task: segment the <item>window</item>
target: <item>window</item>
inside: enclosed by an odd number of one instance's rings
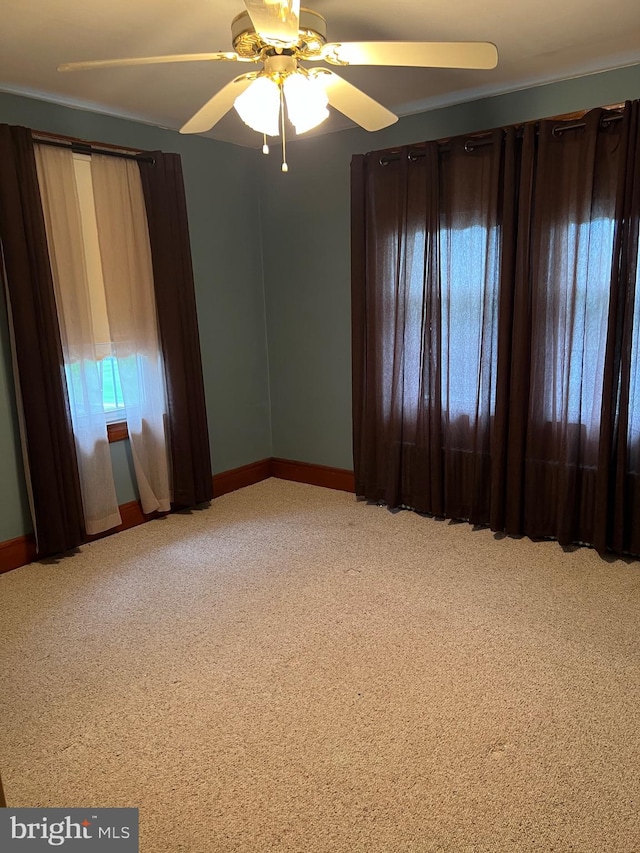
[[[126,432],[131,443],[136,478],[145,512],[170,509],[169,462],[166,428],[167,406],[163,360],[159,339],[151,253],[143,189],[138,165],[132,161],[98,154],[88,157],[45,146],[37,146],[36,158],[66,376],[68,396],[87,532],[96,533],[120,523],[109,446],[111,426],[118,427],[118,438],[124,438],[123,416],[126,412]]]
[[[423,229],[417,229],[411,237],[412,247],[406,254],[408,297],[403,329],[404,399],[405,411],[415,411],[419,394],[427,396],[431,389],[420,380],[426,322],[431,328],[429,339],[436,340],[440,336],[440,397],[442,408],[452,420],[466,415],[473,423],[480,414],[492,414],[495,406],[495,376],[497,361],[497,325],[499,266],[500,261],[499,228],[481,223],[452,227],[443,223],[438,232],[438,254],[441,260],[439,295],[435,308],[425,303],[425,272],[428,262],[429,243]],[[396,329],[394,324],[387,324],[384,350],[387,363],[392,364]],[[395,310],[395,294],[390,286],[385,299],[389,317]],[[433,325],[432,310],[439,311],[439,333]],[[387,255],[395,264],[395,256],[392,249]],[[392,283],[395,277],[389,273],[387,281]],[[479,389],[483,389],[483,401],[479,400]],[[488,397],[490,411],[486,412]]]
[[[600,427],[607,324],[611,280],[614,233],[614,221],[607,218],[596,218],[588,222],[550,222],[546,257],[542,260],[539,278],[539,300],[536,326],[538,339],[547,355],[540,367],[546,372],[537,386],[544,390],[538,417],[551,424],[562,423],[581,425],[586,438],[597,440]]]
[[[127,428],[132,451],[132,468],[144,514],[170,510],[172,484],[177,505],[192,506],[211,499],[212,478],[185,196],[179,155],[120,151],[87,143],[83,150],[92,152],[91,167],[107,303],[115,353],[96,356],[73,155],[68,139],[50,139],[26,128],[1,125],[2,165],[0,172],[0,233],[11,336],[25,470],[39,558],[61,553],[80,544],[87,534],[96,534],[120,524],[104,408],[137,398],[128,386],[144,372],[138,407],[127,407]],[[86,383],[87,399],[73,399],[67,388],[64,366],[77,364],[92,379]],[[117,359],[120,381],[108,373],[109,357]],[[166,384],[172,388],[171,405],[167,403]]]
[[[589,435],[598,436],[605,351],[601,328],[606,327],[609,305],[614,226],[612,219],[599,218],[587,223],[560,223],[554,230],[544,264],[544,279],[553,283],[543,304],[544,316],[536,332],[546,338],[547,353],[544,400],[541,416],[545,423],[564,421],[586,425]],[[490,415],[495,411],[495,375],[497,368],[497,335],[500,229],[478,223],[459,227],[441,226],[439,231],[441,352],[441,404],[452,420],[463,415],[475,420],[479,409],[478,393],[486,379],[490,392]],[[410,331],[420,325],[420,315],[428,310],[424,305],[425,250],[428,242],[422,230],[413,233],[413,250],[407,253],[410,301],[405,329],[404,356],[410,362],[419,363],[422,337]],[[568,315],[575,316],[574,324],[566,325]],[[413,383],[418,392],[417,371]],[[393,302],[394,294],[389,292],[389,302]],[[577,364],[581,369],[571,372]]]
[[[441,310],[443,362],[442,405],[452,419],[464,415],[474,421],[483,405],[478,398],[479,390],[488,384],[490,391],[490,414],[495,408],[495,375],[497,360],[497,321],[499,266],[500,253],[498,228],[478,223],[458,228],[440,228],[441,256],[447,260],[442,267],[442,291]]]
[[[640,125],[640,102],[632,102],[620,112],[590,111],[582,121],[551,121],[500,129],[471,140],[460,137],[408,149],[358,155],[352,160],[354,469],[357,495],[437,515],[470,520],[508,533],[594,544],[600,551],[640,554],[637,512],[640,502],[640,304],[637,164],[631,156]]]
[[[74,152],[73,163],[81,222],[86,267],[87,271],[92,325],[96,344],[95,352],[102,392],[102,403],[107,422],[116,422],[125,420],[126,414],[117,360],[114,355],[106,302],[97,223],[90,156]],[[68,369],[67,374],[68,382],[74,380]]]
[[[112,356],[108,356],[101,360],[99,364],[103,405],[106,416],[110,419],[115,413],[116,415],[125,408],[117,360]]]

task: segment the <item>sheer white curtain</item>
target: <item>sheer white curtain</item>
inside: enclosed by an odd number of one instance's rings
[[[169,511],[171,498],[170,491],[168,448],[166,432],[166,393],[156,314],[151,255],[143,191],[138,167],[133,161],[93,154],[91,163],[104,286],[113,349],[118,365],[137,483],[144,512]]]
[[[76,186],[72,151],[36,145],[36,159],[64,357],[69,399],[77,453],[86,529],[88,534],[100,533],[121,523],[111,465],[111,460],[102,400],[102,387],[99,369],[100,343],[96,341],[92,317],[81,214]]]

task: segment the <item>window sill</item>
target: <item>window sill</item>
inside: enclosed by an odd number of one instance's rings
[[[126,421],[107,423],[107,431],[109,444],[125,440],[129,437],[127,424]]]

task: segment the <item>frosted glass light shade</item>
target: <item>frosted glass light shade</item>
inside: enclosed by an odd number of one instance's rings
[[[278,85],[268,77],[260,76],[240,95],[235,99],[234,106],[243,122],[255,131],[272,136],[279,136],[280,94]]]
[[[297,134],[301,134],[317,126],[328,117],[329,113],[327,108],[328,98],[320,80],[314,77],[308,77],[300,73],[294,73],[286,78],[283,85],[289,119],[295,128]]]

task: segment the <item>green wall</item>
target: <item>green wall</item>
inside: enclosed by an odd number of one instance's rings
[[[352,154],[456,135],[640,97],[640,66],[635,66],[406,117],[386,130],[372,134],[356,129],[288,144],[289,173],[280,174],[277,154],[264,164],[262,171],[262,218],[274,456],[345,468],[352,468],[351,419],[350,282],[350,161]]]
[[[215,473],[271,456],[270,413],[260,230],[260,209],[257,203],[259,156],[255,151],[85,111],[62,107],[47,102],[0,93],[0,122],[128,146],[179,153],[182,158],[186,190],[213,467]],[[31,529],[25,492],[16,421],[5,309],[2,304],[0,328],[0,542],[21,535]],[[111,445],[119,502],[134,500],[136,493],[131,474],[131,461],[127,442]]]

